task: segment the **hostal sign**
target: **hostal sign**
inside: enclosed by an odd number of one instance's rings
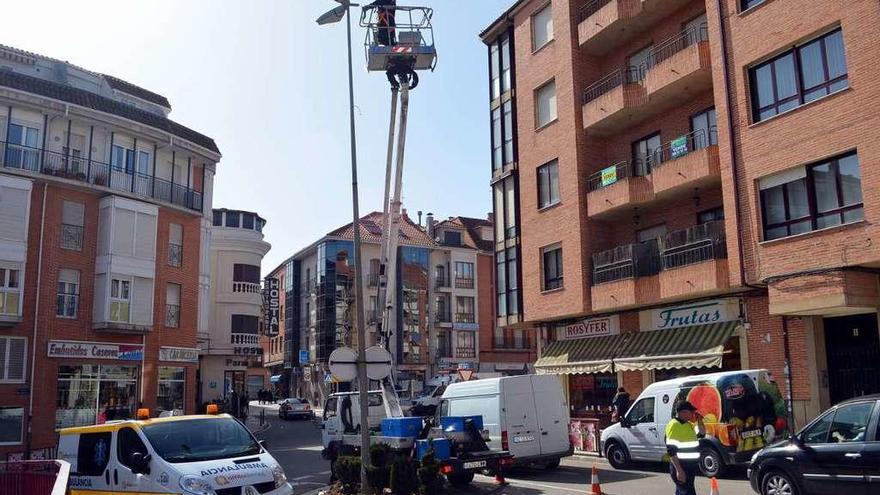
[[[278,278],[270,277],[264,278],[264,287],[263,292],[265,312],[264,316],[265,326],[265,331],[266,335],[273,336],[277,335],[279,331],[279,315],[280,304],[279,300],[280,294],[280,286]]]

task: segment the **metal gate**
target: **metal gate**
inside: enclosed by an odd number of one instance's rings
[[[835,404],[843,400],[873,393],[880,393],[880,336],[876,314],[869,314],[825,319],[825,342],[828,365],[829,388],[831,401]]]

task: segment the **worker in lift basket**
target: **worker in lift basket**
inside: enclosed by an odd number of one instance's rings
[[[700,455],[699,450],[699,439],[705,437],[705,427],[701,416],[694,405],[687,401],[683,401],[676,406],[676,416],[670,420],[665,429],[667,452],[670,458],[670,473],[676,488],[675,495],[696,495],[694,483]],[[692,422],[695,418],[697,425],[696,431]]]
[[[396,22],[395,21],[395,14],[396,0],[376,0],[366,7],[376,7],[377,11],[377,25],[376,40],[379,45],[390,46],[396,44],[395,35]]]

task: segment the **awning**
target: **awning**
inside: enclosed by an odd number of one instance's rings
[[[659,369],[721,367],[725,342],[733,335],[739,324],[738,320],[720,323],[685,327],[667,330],[644,331],[628,334],[627,340],[614,359],[615,369],[619,371],[636,370],[654,370]]]
[[[557,374],[606,373],[612,371],[612,360],[624,342],[624,335],[607,336],[587,338],[572,340],[560,340],[552,342],[543,350],[541,358],[535,363],[535,369],[537,374]]]
[[[277,383],[281,382],[282,378],[282,376],[280,375],[272,375],[269,380],[271,384],[272,383]]]

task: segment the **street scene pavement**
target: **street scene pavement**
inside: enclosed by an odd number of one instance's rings
[[[592,465],[597,466],[603,493],[610,495],[636,495],[662,493],[675,493],[665,465],[642,465],[626,471],[618,471],[609,466],[604,459],[596,457],[578,456],[565,459],[557,470],[550,471],[539,469],[517,469],[506,476],[507,485],[498,486],[493,478],[478,475],[469,487],[462,489],[447,488],[445,493],[452,494],[508,495],[569,494],[589,494]],[[317,492],[329,482],[330,463],[321,458],[321,431],[314,422],[305,420],[284,420],[278,419],[278,405],[261,405],[252,401],[248,423],[260,439],[266,440],[268,449],[284,468],[289,480],[295,483],[295,495]],[[720,481],[720,495],[753,495],[743,470],[735,470]],[[696,483],[698,495],[710,494],[709,479],[698,478]],[[261,410],[265,410],[266,425],[260,427],[258,419]]]

